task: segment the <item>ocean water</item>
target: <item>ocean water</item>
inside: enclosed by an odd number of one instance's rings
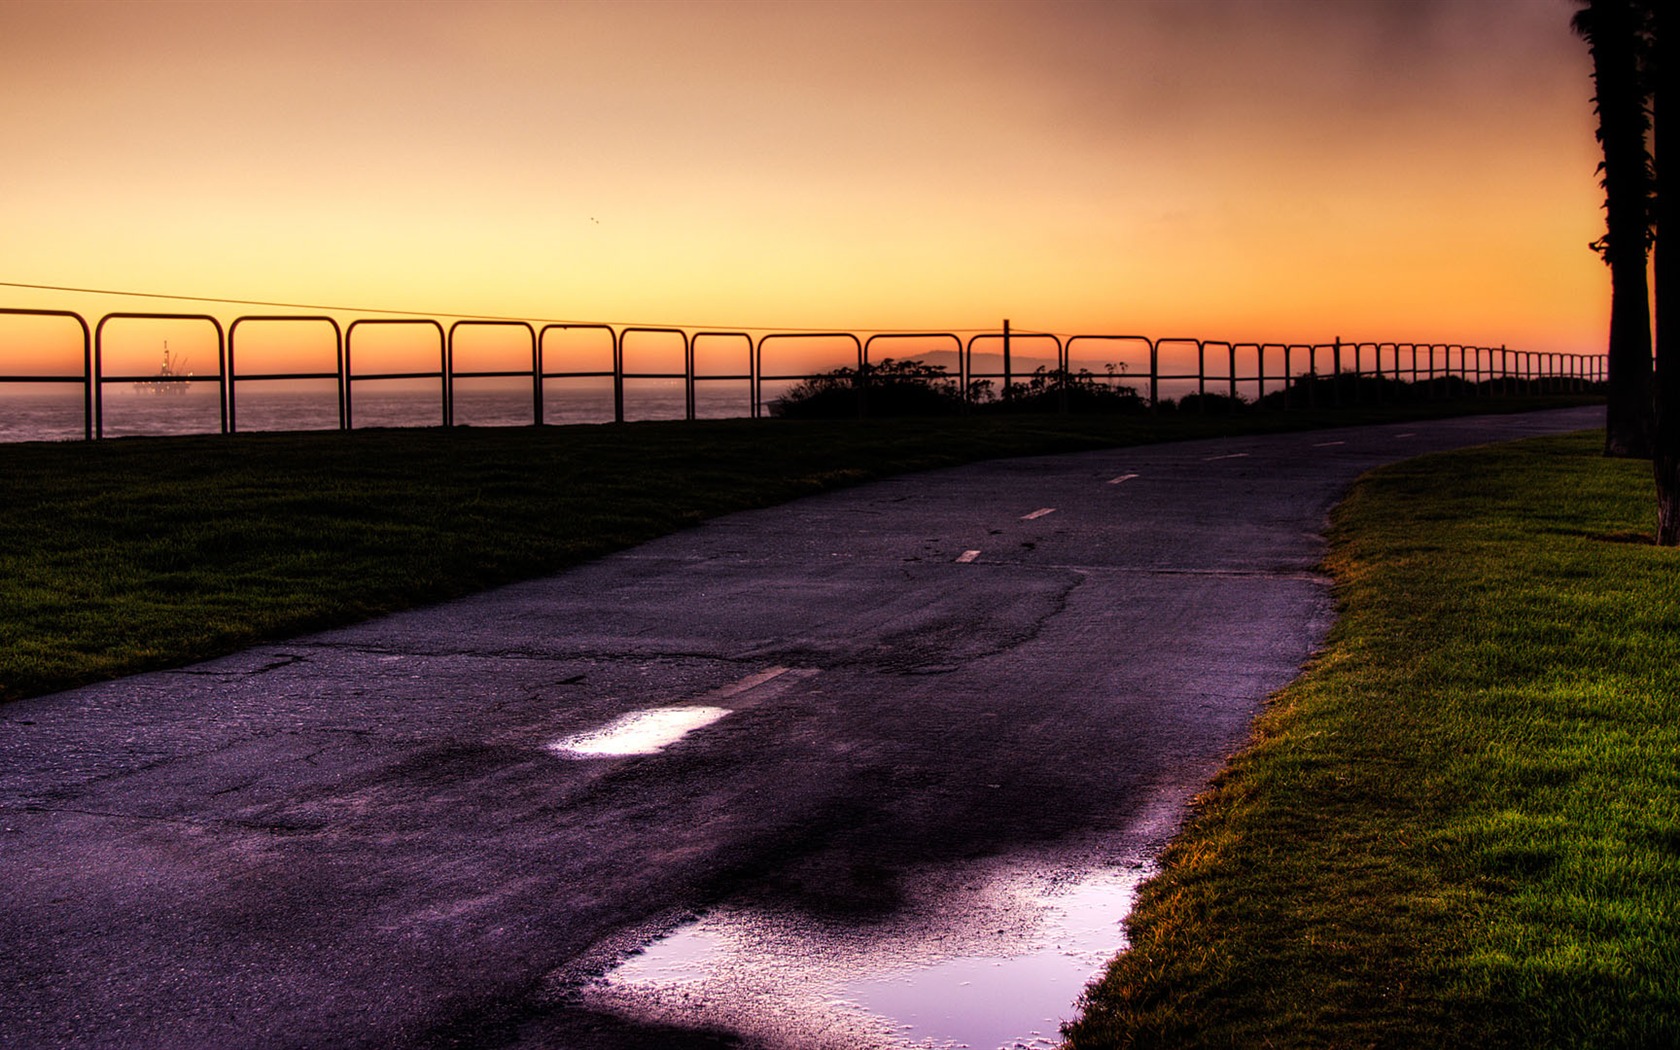
[[[107,437],[215,434],[223,429],[215,382],[189,384],[182,393],[140,391],[127,384],[107,384],[103,398],[103,434]],[[340,424],[335,383],[329,380],[239,384],[234,422],[239,432],[337,429]],[[79,384],[29,385],[0,390],[0,442],[81,440],[84,435],[84,397]],[[439,426],[442,422],[441,392],[435,382],[425,386],[405,383],[357,383],[351,394],[353,428]],[[534,418],[530,386],[461,381],[454,391],[456,426],[529,426]],[[551,425],[607,423],[615,418],[611,381],[548,382],[544,394],[544,423]],[[625,386],[625,421],[684,419],[685,393],[681,381],[627,380]],[[715,381],[696,384],[696,418],[750,418],[751,386],[743,381]],[[767,401],[780,393],[781,384],[765,384],[763,396]]]

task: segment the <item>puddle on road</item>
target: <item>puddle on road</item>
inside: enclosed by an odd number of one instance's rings
[[[721,908],[653,942],[583,991],[586,1004],[625,1016],[678,1026],[725,1028],[764,1046],[829,1050],[899,1050],[966,1047],[972,1050],[1046,1050],[1059,1044],[1059,1024],[1074,1017],[1076,998],[1124,942],[1122,923],[1148,870],[1143,867],[1048,871],[1018,865],[957,880],[967,885],[943,887],[922,917],[880,931],[821,928],[798,918]]]
[[[1059,1044],[1059,1023],[1073,1018],[1073,1001],[1123,944],[1121,921],[1129,912],[1140,877],[1138,872],[1107,872],[1058,896],[1041,898],[1046,917],[1036,943],[1028,953],[1003,957],[987,955],[959,957],[902,975],[850,982],[845,993],[867,1010],[899,1021],[907,1030],[980,1050],[1007,1047],[1051,1048]]]
[[[598,729],[564,738],[548,746],[550,750],[563,757],[578,758],[621,756],[656,753],[693,731],[715,722],[731,713],[731,709],[711,706],[678,706],[631,712]]]

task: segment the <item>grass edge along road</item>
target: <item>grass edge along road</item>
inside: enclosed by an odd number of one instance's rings
[[[373,430],[0,445],[0,700],[51,692],[85,683],[185,663],[553,572],[720,515],[894,474],[998,457],[1073,451],[1148,442],[1582,403],[1582,399],[1495,399],[1446,401],[1336,412],[993,417],[830,422],[730,421],[529,428]]]
[[[1435,454],[1381,469],[1362,479],[1335,514],[1329,567],[1336,577],[1340,616],[1324,652],[1301,678],[1272,698],[1249,744],[1217,778],[1141,893],[1128,925],[1130,947],[1088,993],[1083,1017],[1068,1029],[1069,1047],[1680,1047],[1680,554],[1650,545],[1654,499],[1648,462],[1602,459],[1602,432]]]

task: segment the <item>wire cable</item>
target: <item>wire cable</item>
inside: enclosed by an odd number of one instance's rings
[[[999,331],[993,327],[931,328],[854,327],[850,329],[751,325],[710,325],[679,323],[632,322],[513,316],[479,313],[460,313],[301,303],[222,297],[170,294],[5,281],[0,281],[0,287],[85,294],[304,310],[313,310],[334,313],[365,313],[430,318],[547,323],[565,325],[606,325],[616,328],[664,328],[731,333],[772,332],[824,334],[831,333],[886,333],[910,335],[924,334],[929,335],[987,333]],[[1012,329],[1011,335],[1047,335],[1052,333]]]

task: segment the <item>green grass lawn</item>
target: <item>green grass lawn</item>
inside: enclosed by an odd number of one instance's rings
[[[1363,481],[1336,514],[1330,567],[1337,578],[1341,617],[1323,654],[1301,679],[1274,697],[1251,742],[1208,791],[1141,896],[1130,923],[1130,946],[1090,994],[1084,1018],[1070,1029],[1071,1047],[1680,1047],[1680,552],[1650,546],[1655,501],[1648,463],[1601,459],[1601,435],[1546,439],[1427,457],[1378,471]]]
[[[1334,413],[1256,413],[1224,418],[1192,415],[1046,416],[835,422],[735,421],[509,429],[424,429],[0,445],[0,701],[197,659],[561,569],[730,511],[761,506],[876,477],[992,457],[1064,451],[1226,433],[1571,403],[1482,399]]]

